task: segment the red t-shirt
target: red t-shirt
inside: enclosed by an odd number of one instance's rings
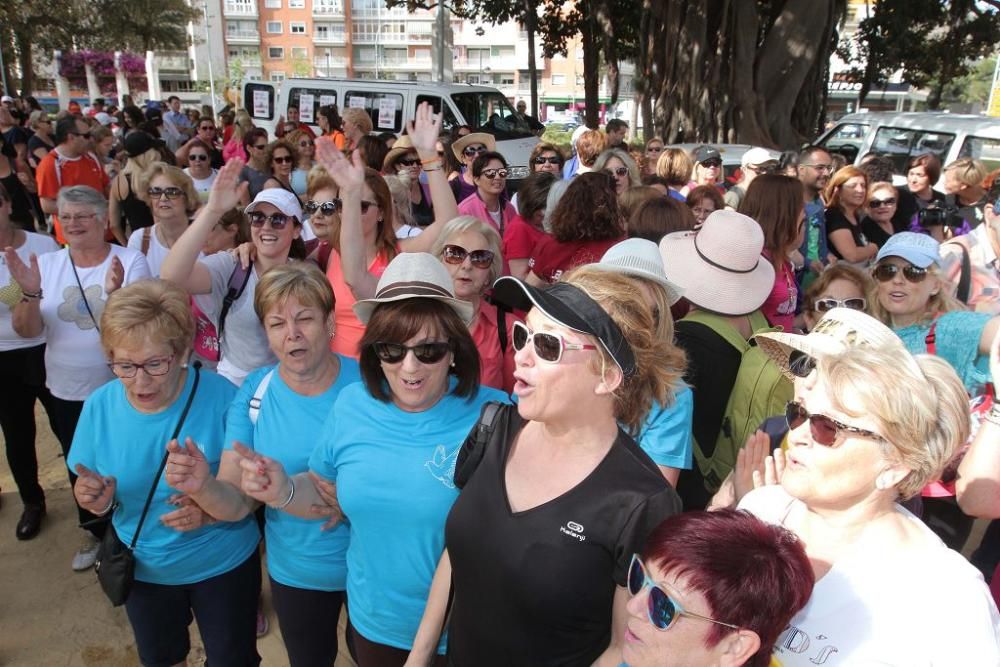
[[[503,256],[506,261],[530,259],[533,250],[542,238],[548,236],[545,232],[536,228],[525,220],[520,215],[516,215],[505,229],[502,248]]]
[[[80,185],[90,186],[106,197],[110,183],[109,177],[95,157],[90,154],[85,154],[77,158],[67,158],[59,153],[58,148],[47,153],[40,162],[36,172],[36,183],[39,197],[55,200],[61,187]],[[56,240],[61,244],[66,244],[57,215],[53,217]],[[108,231],[109,238],[114,238]]]
[[[598,262],[607,250],[624,238],[617,238],[597,241],[593,240],[586,240],[562,243],[550,236],[545,235],[534,248],[529,264],[530,270],[539,278],[552,284],[559,280],[562,274],[580,265]]]

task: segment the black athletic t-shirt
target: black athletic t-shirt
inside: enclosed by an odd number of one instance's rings
[[[680,500],[650,458],[622,431],[606,456],[590,475],[565,494],[532,509],[511,513],[503,479],[508,454],[522,423],[512,406],[511,421],[503,437],[494,439],[478,467],[450,511],[444,531],[453,569],[454,601],[449,629],[449,662],[457,667],[589,665],[607,648],[611,637],[611,615],[616,586],[624,586],[632,553],[640,552],[650,531],[663,520],[681,510]]]
[[[827,208],[825,212],[825,217],[828,240],[828,249],[839,259],[844,259],[830,239],[832,232],[842,229],[850,230],[856,247],[864,247],[868,240],[865,236],[860,225],[853,225],[839,208]]]

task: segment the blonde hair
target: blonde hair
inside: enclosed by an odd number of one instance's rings
[[[258,317],[262,322],[268,312],[291,297],[296,298],[303,306],[319,308],[325,318],[332,313],[335,305],[335,297],[329,281],[321,270],[313,262],[301,261],[292,261],[287,263],[277,265],[266,271],[260,278],[254,293],[254,308]]]
[[[317,164],[309,170],[307,177],[307,186],[306,191],[307,197],[312,198],[320,189],[331,189],[339,193],[339,188],[327,170],[321,165]]]
[[[565,275],[563,281],[580,288],[602,307],[621,330],[635,358],[636,371],[631,377],[625,377],[614,393],[614,413],[617,420],[625,425],[630,434],[638,434],[655,401],[663,406],[672,405],[685,368],[685,355],[674,345],[672,337],[667,338],[661,335],[667,325],[662,320],[670,318],[669,303],[660,313],[661,323],[655,324],[653,314],[639,286],[632,277],[583,265]],[[597,345],[597,354],[591,367],[599,375],[605,367],[616,365],[602,345]],[[673,324],[671,319],[668,327],[672,335]]]
[[[492,263],[490,267],[489,284],[493,283],[503,272],[502,244],[499,234],[493,226],[473,216],[461,215],[447,222],[439,232],[430,252],[440,260],[443,254],[443,249],[451,236],[469,231],[479,233],[485,238],[488,248],[494,255]]]
[[[242,145],[243,139],[250,130],[254,128],[253,122],[248,112],[243,109],[237,109],[235,113],[233,128],[233,132],[230,140]]]
[[[658,159],[656,165],[656,175],[667,180],[670,185],[682,186],[687,184],[693,171],[694,165],[693,161],[688,153],[682,149],[676,148],[665,148]]]
[[[933,320],[937,315],[947,312],[968,310],[967,306],[951,295],[948,286],[948,281],[940,272],[937,266],[933,264],[927,268],[929,278],[939,281],[940,288],[937,294],[932,294],[928,300],[921,318],[921,322],[925,323]],[[879,283],[875,279],[868,281],[871,286],[867,295],[868,310],[871,315],[893,329],[891,314],[884,308],[879,299]]]
[[[162,176],[169,180],[172,184],[182,190],[186,199],[186,210],[193,213],[200,205],[200,201],[191,178],[180,169],[162,162],[155,162],[140,174],[136,188],[136,196],[152,208],[152,203],[147,191],[153,179],[158,176]]]
[[[618,158],[628,170],[630,187],[636,187],[642,185],[641,179],[638,166],[633,157],[623,150],[615,148],[605,150],[599,154],[593,165],[593,171],[602,171],[606,166],[608,162],[611,158]]]
[[[125,165],[120,172],[122,174],[140,174],[148,169],[154,164],[162,161],[162,155],[158,149],[151,148],[139,155],[134,157],[128,157]]]
[[[100,319],[100,337],[102,346],[107,356],[111,359],[113,350],[116,346],[135,347],[150,342],[167,344],[177,356],[191,349],[195,328],[187,292],[173,283],[159,279],[144,279],[118,289],[109,297]]]
[[[394,220],[400,226],[416,224],[413,212],[413,205],[410,199],[410,181],[409,176],[405,171],[398,174],[389,174],[383,176],[390,193],[394,211]]]
[[[33,130],[37,130],[38,126],[39,125],[44,122],[52,122],[46,111],[42,110],[34,110],[29,117],[29,127]]]
[[[371,133],[373,128],[371,117],[365,109],[361,108],[352,107],[343,110],[340,114],[342,121],[348,121],[356,125],[366,135]]]
[[[978,160],[971,158],[960,158],[950,163],[944,167],[944,174],[952,171],[956,172],[955,176],[960,183],[970,187],[983,187],[983,181],[987,178],[989,171],[985,164]]]
[[[875,431],[882,437],[883,456],[911,470],[895,489],[903,499],[915,496],[928,483],[938,478],[962,445],[968,440],[970,431],[968,395],[960,378],[948,362],[933,355],[910,355],[902,346],[850,347],[840,355],[819,357],[818,367],[821,379],[835,408],[853,417],[867,417],[875,422]]]

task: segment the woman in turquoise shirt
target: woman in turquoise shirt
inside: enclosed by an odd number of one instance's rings
[[[73,490],[80,505],[101,516],[112,513],[112,524],[121,541],[129,545],[137,529],[151,484],[191,394],[196,392],[179,433],[179,440],[198,443],[207,470],[217,470],[222,453],[226,413],[237,389],[220,375],[188,367],[194,330],[187,293],[167,281],[144,280],[114,292],[100,319],[101,342],[117,380],[101,386],[86,400],[67,463],[79,476]],[[135,547],[135,582],[125,606],[135,637],[142,665],[184,665],[190,647],[188,625],[196,618],[210,664],[243,667],[259,665],[255,634],[256,601],[260,588],[259,531],[253,519],[213,523],[185,532],[175,529],[199,525],[200,518],[173,508],[174,493],[163,474],[159,478]]]
[[[291,474],[306,473],[311,452],[342,389],[361,379],[356,361],[330,352],[329,342],[333,334],[334,293],[324,274],[311,263],[294,262],[274,267],[262,275],[255,292],[254,306],[279,364],[252,372],[239,390],[227,416],[225,446],[218,476],[213,478],[195,443],[173,453],[168,460],[168,481],[218,520],[242,520],[260,504],[239,491],[242,456],[261,455],[281,460]],[[272,597],[291,667],[332,666],[338,653],[337,626],[345,589],[348,530],[345,524],[324,532],[321,517],[299,518],[270,505],[266,510],[265,532]]]

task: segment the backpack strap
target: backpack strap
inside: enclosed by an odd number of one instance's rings
[[[454,479],[455,487],[460,489],[464,487],[478,467],[484,457],[488,445],[500,420],[496,418],[507,405],[498,401],[489,401],[482,406],[479,420],[462,445],[456,460]]]
[[[496,303],[497,315],[497,321],[498,337],[500,348],[502,354],[506,353],[508,342],[508,332],[506,322],[506,309],[500,305]]]
[[[256,425],[259,416],[262,400],[274,375],[276,368],[270,371],[265,375],[255,391],[253,396],[249,402],[249,407],[248,412],[249,418],[252,424]]]
[[[246,268],[242,267],[238,259],[229,279],[227,293],[223,300],[219,318],[218,335],[218,339],[221,345],[222,338],[226,319],[233,304],[241,297],[245,290],[249,280],[250,275],[253,270],[253,264]]]
[[[152,227],[148,226],[143,228],[141,244],[141,251],[143,255],[147,255],[149,250]]]
[[[703,325],[709,328],[724,339],[742,355],[748,348],[749,344],[738,330],[722,316],[698,310],[694,310],[688,313],[681,321],[692,321]],[[756,331],[756,324],[751,314],[751,324]]]

